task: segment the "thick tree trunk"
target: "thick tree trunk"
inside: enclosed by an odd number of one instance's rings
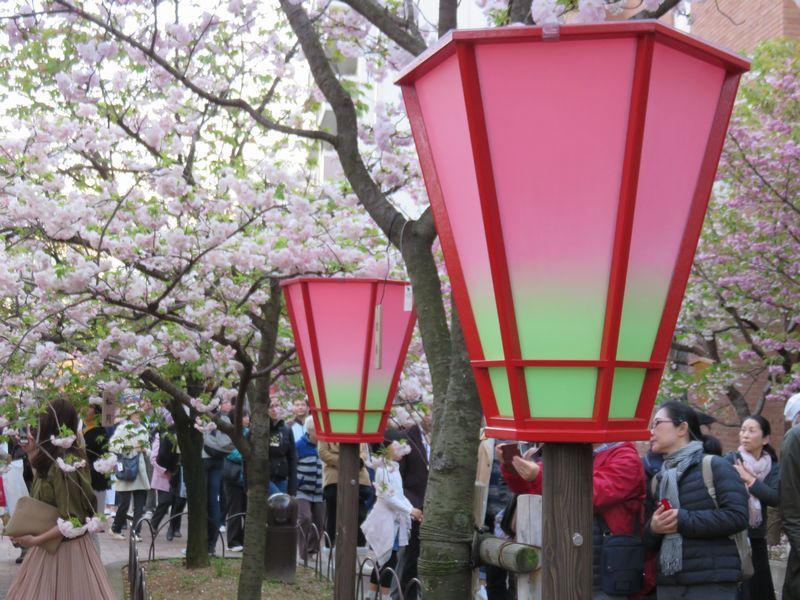
[[[470,596],[471,575],[470,558],[473,535],[472,502],[482,412],[459,322],[454,307],[452,325],[452,356],[449,387],[438,418],[434,420],[433,444],[421,535],[422,545],[419,566],[426,596],[440,600],[462,600]]]
[[[302,4],[281,0],[281,6],[300,43],[313,77],[335,114],[337,126],[335,148],[344,172],[360,202],[394,245],[401,248],[412,283],[423,344],[431,370],[434,395],[432,453],[424,522],[421,529],[423,543],[420,568],[429,597],[461,599],[468,597],[471,579],[469,563],[472,534],[471,501],[473,493],[481,412],[477,393],[460,329],[453,323],[452,340],[448,334],[439,277],[430,248],[436,236],[430,209],[418,220],[409,222],[390,204],[362,161],[358,143],[358,119],[351,96],[338,79],[317,33]],[[441,2],[439,29],[442,33],[456,25],[456,1]]]

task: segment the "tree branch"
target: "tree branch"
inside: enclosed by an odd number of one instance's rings
[[[631,19],[639,20],[644,19],[658,19],[679,4],[681,0],[665,0],[655,9],[651,11],[643,10],[635,14]]]
[[[257,110],[244,99],[228,99],[208,92],[197,85],[167,61],[149,48],[131,36],[124,33],[108,23],[76,6],[71,4],[65,0],[55,0],[56,3],[83,19],[96,25],[117,39],[137,49],[190,90],[202,98],[217,105],[229,108],[236,108],[242,110],[248,114],[258,123],[268,129],[283,133],[327,142],[336,148],[338,142],[337,137],[329,133],[316,130],[297,129],[279,124]]]
[[[403,20],[389,12],[387,8],[372,0],[342,0],[349,6],[364,17],[399,46],[413,55],[418,55],[425,51],[427,46],[413,20],[409,19]]]

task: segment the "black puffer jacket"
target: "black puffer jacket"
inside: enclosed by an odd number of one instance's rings
[[[287,480],[287,492],[293,496],[297,494],[297,454],[295,442],[291,428],[282,420],[271,422],[269,451],[270,473],[271,480],[278,482]]]
[[[735,543],[729,536],[748,527],[748,501],[746,488],[732,465],[722,458],[716,457],[711,461],[718,508],[709,494],[702,477],[702,454],[698,454],[678,482],[680,505],[678,516],[678,532],[683,536],[683,569],[671,577],[663,575],[658,566],[657,585],[690,585],[735,582],[741,580],[741,564]],[[664,536],[651,532],[649,520],[645,528],[644,542],[647,547],[658,551]],[[660,481],[661,473],[656,477]]]

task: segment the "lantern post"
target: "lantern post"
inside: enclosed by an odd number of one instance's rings
[[[416,318],[410,286],[407,282],[364,278],[296,278],[282,283],[306,390],[319,441],[339,443],[334,596],[335,600],[352,600],[355,596],[358,526],[358,476],[360,468],[359,448],[361,443],[383,441],[387,420],[407,351]]]
[[[741,74],[750,67],[744,59],[652,20],[596,24],[452,31],[406,68],[397,81],[402,91],[490,437],[546,442],[543,488],[543,594],[546,599],[590,599],[592,592],[592,443],[649,439],[648,423],[669,350]]]

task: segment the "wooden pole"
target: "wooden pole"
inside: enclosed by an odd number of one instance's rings
[[[522,495],[518,496],[516,518],[516,542],[531,545],[538,548],[542,548],[542,497],[538,495]],[[542,586],[541,567],[525,576],[518,575],[516,579],[517,583],[517,600],[542,600]]]
[[[359,463],[359,443],[339,443],[339,460],[337,494],[337,515],[335,549],[335,567],[334,600],[354,600],[355,596],[356,568],[356,552],[358,533],[358,485]]]
[[[531,546],[496,537],[490,534],[482,534],[479,538],[479,555],[482,564],[487,564],[502,568],[516,574],[529,574],[537,568],[539,563],[539,549]]]
[[[543,524],[542,591],[544,600],[592,600],[592,444],[571,444],[549,443],[544,446],[543,499]]]

